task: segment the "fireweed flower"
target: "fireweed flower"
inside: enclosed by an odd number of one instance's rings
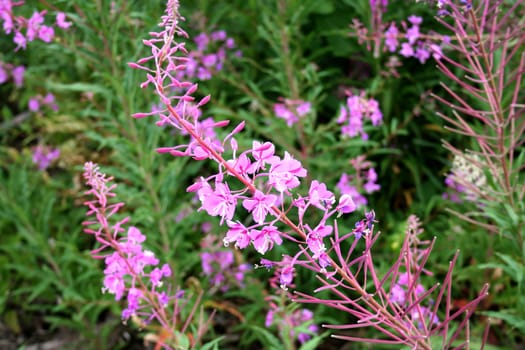
[[[240,288],[244,287],[244,279],[245,273],[251,269],[250,264],[238,264],[236,263],[233,251],[222,248],[219,244],[218,246],[214,236],[206,236],[201,243],[201,246],[204,251],[200,253],[203,274],[209,278],[211,283],[212,287],[219,289],[222,292],[227,292],[233,285]]]
[[[391,288],[390,301],[404,308],[406,308],[412,302],[409,298],[416,299],[420,297],[427,291],[421,284],[417,284],[413,288],[414,276],[410,276],[406,272],[399,275],[396,283]],[[410,309],[409,314],[412,320],[412,324],[416,325],[416,326],[421,329],[425,326],[422,324],[430,322],[435,325],[439,325],[439,318],[429,307],[420,306]],[[429,304],[433,304],[431,300]]]
[[[318,327],[313,321],[313,314],[310,310],[306,309],[295,308],[294,305],[286,305],[286,302],[293,297],[286,286],[295,287],[292,282],[294,273],[294,259],[288,256],[284,256],[283,260],[275,270],[274,275],[270,278],[269,283],[272,289],[275,290],[276,295],[271,295],[265,298],[269,305],[269,309],[266,315],[265,322],[266,327],[276,326],[279,332],[281,338],[287,337],[291,342],[297,340],[301,343],[305,342],[318,332]],[[271,269],[274,264],[268,264]],[[261,259],[261,264],[265,265]]]
[[[11,76],[16,87],[22,87],[23,83],[25,71],[25,66],[15,66],[9,63],[5,63],[0,60],[0,84],[3,84],[9,81],[10,77]]]
[[[388,48],[390,52],[395,52],[397,48],[398,44],[398,38],[399,32],[395,24],[396,23],[391,23],[388,29],[385,33],[385,43]]]
[[[101,246],[92,252],[93,258],[104,260],[105,265],[102,291],[114,295],[116,300],[126,299],[128,305],[122,312],[122,318],[126,320],[135,315],[142,317],[146,323],[154,319],[160,322],[164,329],[172,329],[169,324],[171,319],[166,308],[171,299],[162,288],[164,279],[171,276],[172,272],[168,264],[159,265],[159,261],[152,252],[143,248],[146,238],[138,228],[131,226],[126,230],[124,226],[130,218],[125,218],[113,224],[109,223],[124,203],[111,204],[109,199],[115,196],[114,190],[116,185],[111,183],[112,179],[100,172],[98,166],[88,161],[84,167],[84,178],[90,190],[85,193],[96,198],[84,203],[89,209],[87,214],[91,219],[83,223],[87,234],[92,234]],[[174,312],[178,312],[177,306]]]
[[[282,337],[287,337],[293,340],[297,339],[302,344],[309,340],[314,335],[318,333],[318,326],[313,323],[313,312],[307,309],[298,309],[293,311],[288,308],[283,308],[272,302],[270,305],[270,309],[267,313],[265,320],[265,326],[268,327],[275,325]],[[299,331],[300,329],[304,331]]]
[[[95,221],[85,221],[84,226],[99,226],[95,229],[86,228],[84,232],[94,235],[97,241],[101,243],[101,247],[92,252],[94,257],[104,259],[105,264],[103,286],[102,291],[113,294],[117,300],[127,297],[128,307],[122,311],[122,316],[124,320],[136,314],[149,315],[145,309],[147,305],[162,309],[167,305],[165,295],[156,289],[162,285],[162,278],[171,276],[171,268],[165,264],[158,268],[159,261],[153,252],[146,250],[142,246],[146,238],[137,227],[130,226],[126,232],[123,226],[129,219],[124,219],[111,226],[108,220],[122,207],[123,203],[109,204],[108,199],[114,196],[113,190],[116,186],[110,184],[111,178],[107,178],[105,174],[101,173],[96,165],[92,163],[86,163],[84,175],[86,182],[91,188],[86,194],[94,195],[97,199],[84,203],[89,207],[88,216],[95,216]],[[159,310],[154,310],[155,316],[161,316]]]
[[[58,159],[60,155],[60,150],[56,148],[54,149],[44,146],[39,145],[33,148],[33,155],[32,157],[33,163],[37,164],[40,171],[42,171],[48,168],[54,160]]]
[[[15,86],[17,87],[21,87],[22,86],[24,81],[25,67],[23,66],[17,66],[16,68],[15,66],[11,72]]]
[[[9,0],[0,1],[0,22],[5,33],[9,34],[13,33],[13,41],[17,46],[15,51],[21,48],[26,49],[27,43],[38,39],[47,43],[51,42],[55,35],[55,30],[52,26],[44,24],[47,11],[33,12],[33,14],[28,18],[16,15],[13,11],[13,7],[25,5],[23,1],[13,2]],[[65,29],[72,25],[71,23],[65,21],[65,15],[58,12],[56,22],[57,27]]]
[[[9,77],[7,70],[4,67],[1,61],[0,64],[0,84],[2,84],[8,81]]]
[[[379,191],[381,187],[377,182],[377,174],[371,162],[365,160],[365,156],[360,156],[349,161],[355,171],[354,175],[349,175],[345,173],[342,174],[336,186],[342,195],[349,195],[352,200],[358,208],[367,205],[368,201],[361,191],[363,188],[367,194],[370,194]]]
[[[367,140],[368,136],[363,129],[364,120],[367,119],[371,121],[373,126],[379,125],[382,121],[383,116],[379,108],[378,102],[374,99],[365,99],[365,92],[362,92],[360,96],[354,95],[347,96],[346,105],[341,106],[337,122],[339,124],[343,124],[341,131],[343,137],[353,137],[360,135],[363,140]]]
[[[250,212],[252,212],[253,217],[255,222],[259,224],[263,224],[269,211],[271,211],[271,209],[277,202],[277,196],[272,194],[266,195],[259,191],[257,189],[252,198],[248,198],[243,201],[243,207]]]
[[[54,111],[58,111],[58,105],[56,104],[54,95],[50,93],[49,92],[46,96],[38,95],[35,96],[29,99],[28,103],[28,107],[30,111],[34,112],[38,112],[41,108],[42,105],[50,108]]]
[[[67,29],[73,24],[70,22],[66,21],[66,17],[65,13],[61,12],[58,12],[56,16],[56,25],[61,28],[63,29]]]
[[[311,104],[312,103],[300,100],[296,100],[282,99],[283,103],[274,104],[274,111],[275,115],[279,118],[284,119],[289,127],[298,122],[300,118],[306,116],[311,110]]]
[[[177,80],[187,79],[192,80],[196,79],[201,80],[207,80],[211,79],[214,73],[222,70],[226,61],[229,56],[240,56],[240,51],[233,52],[235,45],[234,39],[228,37],[225,31],[221,30],[210,33],[212,34],[201,33],[194,39],[197,49],[190,52],[187,57],[188,59],[185,65],[185,69],[177,71]]]

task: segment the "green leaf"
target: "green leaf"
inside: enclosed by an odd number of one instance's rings
[[[321,340],[328,336],[329,334],[330,333],[326,332],[325,333],[319,336],[316,336],[309,340],[303,344],[301,346],[299,350],[313,350],[317,349],[318,345],[319,345]]]

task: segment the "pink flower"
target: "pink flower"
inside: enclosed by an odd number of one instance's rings
[[[285,120],[286,120],[288,126],[292,126],[294,124],[299,121],[299,118],[304,116],[311,111],[311,103],[306,101],[298,100],[292,100],[284,99],[284,103],[279,103],[274,105],[274,112],[276,116]]]
[[[16,50],[20,49],[18,48],[23,48],[25,49],[27,44],[27,40],[26,38],[21,32],[17,31],[14,36],[13,42],[18,45],[17,46]]]
[[[58,12],[56,16],[56,25],[61,28],[64,29],[65,29],[69,28],[72,24],[71,22],[67,22],[65,13],[61,12]]]
[[[217,41],[222,41],[226,40],[227,36],[226,32],[223,30],[219,30],[219,31],[212,32],[210,36],[212,40]]]
[[[217,64],[218,59],[216,54],[207,54],[209,55],[204,55],[202,58],[202,64],[206,67],[212,67]]]
[[[335,197],[333,193],[327,190],[327,188],[325,184],[318,181],[314,179],[311,184],[309,192],[309,200],[311,204],[322,210],[330,207],[335,201]]]
[[[227,225],[229,228],[223,240],[224,245],[227,246],[232,242],[235,242],[235,247],[241,249],[245,248],[250,244],[251,239],[249,235],[248,230],[245,226],[240,223],[231,221],[227,221]]]
[[[288,126],[292,125],[298,121],[298,118],[289,110],[285,104],[275,104],[274,107],[274,112],[278,118],[282,118],[282,119],[286,120]]]
[[[414,54],[414,50],[411,45],[410,43],[403,43],[402,46],[402,50],[401,48],[400,54],[405,57],[412,57]]]
[[[352,198],[349,194],[344,194],[340,197],[339,204],[336,209],[342,214],[343,213],[350,213],[356,210],[357,207]]]
[[[1,84],[5,83],[8,79],[9,77],[7,72],[0,63],[0,84]]]
[[[261,191],[257,190],[256,191],[251,199],[249,198],[244,200],[243,203],[244,208],[250,212],[252,212],[253,217],[255,222],[259,224],[263,224],[265,220],[267,213],[271,211],[271,207],[274,206],[277,201],[277,196],[272,194],[264,195]]]
[[[53,94],[49,93],[42,99],[42,103],[48,106],[53,110],[56,111],[58,110],[58,106],[55,102],[55,97]]]
[[[233,167],[239,174],[244,175],[248,174],[251,166],[252,164],[250,160],[245,153],[242,153],[237,159],[233,160],[228,160],[227,163]]]
[[[399,34],[399,32],[395,24],[393,22],[389,27],[387,31],[385,33],[385,43],[388,48],[390,52],[395,52],[397,48],[398,44],[398,40],[397,38]]]
[[[60,149],[51,149],[47,147],[39,145],[33,149],[33,156],[32,158],[34,163],[38,165],[39,170],[44,170],[49,167],[52,162],[60,156]]]
[[[307,173],[306,169],[304,169],[299,161],[294,159],[286,150],[285,152],[285,157],[280,161],[273,164],[270,169],[269,174],[268,184],[272,185],[276,190],[280,192],[284,192],[290,189],[297,187],[300,183],[298,177],[305,177]]]
[[[419,27],[415,25],[410,28],[407,31],[405,35],[405,36],[410,44],[413,45],[419,37],[420,36]]]
[[[414,57],[416,57],[422,64],[426,62],[426,61],[430,56],[430,52],[422,46],[420,45],[416,50]]]
[[[274,243],[278,245],[282,244],[281,234],[275,226],[266,226],[261,230],[252,229],[249,233],[249,235],[253,242],[254,247],[259,253],[264,254],[269,250],[273,248]]]
[[[194,38],[194,41],[197,45],[197,47],[199,51],[203,51],[207,48],[209,41],[209,39],[206,33],[201,33]]]
[[[40,13],[38,12],[34,12],[30,19],[28,20],[27,25],[27,31],[26,36],[28,41],[33,41],[37,36],[39,32],[40,26],[44,23],[44,19],[43,14],[45,14],[45,12]]]
[[[41,26],[38,31],[38,35],[39,39],[47,43],[51,42],[54,36],[54,28],[49,26]]]
[[[280,280],[280,284],[282,288],[285,288],[292,283],[294,275],[294,268],[292,264],[281,269]]]
[[[403,304],[405,303],[406,297],[406,293],[404,289],[398,284],[395,284],[392,288],[390,297],[390,301],[394,303]]]
[[[164,264],[161,269],[157,268],[157,267],[152,270],[149,276],[151,284],[155,287],[160,287],[162,284],[161,280],[163,277],[167,277],[171,276],[172,272],[170,267],[168,264]]]
[[[306,241],[307,245],[310,250],[314,255],[315,256],[319,256],[321,252],[325,252],[326,248],[321,237],[317,232],[313,231],[307,235]]]
[[[274,155],[275,151],[275,147],[271,142],[266,142],[263,144],[257,141],[253,141],[252,146],[252,155],[255,161],[250,167],[248,173],[254,173],[264,168],[265,164],[272,164],[279,161],[279,157]]]
[[[10,34],[14,27],[14,24],[10,14],[11,10],[12,9],[8,9],[5,11],[0,11],[0,18],[4,21],[3,24],[3,28],[6,34]],[[7,2],[8,5],[10,5],[10,2]]]
[[[310,113],[311,109],[311,103],[309,102],[300,102],[297,107],[296,110],[298,114],[300,117],[304,116],[309,113]]]
[[[413,15],[412,15],[408,17],[409,22],[413,24],[415,26],[419,26],[422,22],[422,17]]]
[[[204,187],[200,189],[198,193],[202,204],[201,208],[207,211],[210,216],[221,216],[221,225],[225,219],[230,221],[233,217],[236,209],[237,198],[231,194],[230,190],[227,183],[218,182],[214,191],[209,191],[209,189],[203,190]]]
[[[16,66],[11,72],[14,82],[16,87],[20,87],[22,86],[24,81],[25,67],[23,66]],[[1,71],[1,66],[0,69]]]

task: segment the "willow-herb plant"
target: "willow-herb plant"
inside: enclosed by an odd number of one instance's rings
[[[492,237],[493,241],[506,248],[496,250],[494,263],[491,251],[487,252],[487,263],[479,267],[505,272],[506,276],[515,282],[514,287],[510,284],[505,289],[510,297],[503,301],[501,310],[484,312],[488,315],[504,320],[521,333],[525,332],[525,304],[523,279],[525,275],[525,178],[523,171],[525,132],[525,95],[522,77],[525,71],[525,26],[523,19],[525,12],[525,1],[519,0],[511,2],[482,0],[474,1],[448,2],[442,6],[441,13],[444,17],[437,19],[456,37],[450,44],[450,49],[437,64],[444,77],[460,86],[462,91],[453,91],[446,80],[441,85],[449,97],[433,96],[451,109],[439,115],[448,123],[447,130],[469,139],[471,148],[466,150],[459,149],[451,143],[444,141],[444,147],[450,151],[455,159],[446,184],[457,190],[456,201],[464,201],[461,211],[449,209],[451,213],[471,224],[475,224]],[[467,202],[475,203],[465,210]]]
[[[178,38],[188,38],[186,33],[180,26],[179,1],[169,0],[160,24],[161,32],[152,32],[144,44],[151,49],[151,55],[128,65],[146,72],[146,80],[140,87],[152,86],[162,105],[153,112],[134,114],[135,118],[155,116],[159,127],[171,127],[190,138],[186,144],[158,148],[157,152],[178,157],[190,157],[195,161],[210,160],[216,164],[216,173],[199,179],[186,190],[196,193],[203,211],[220,218],[220,225],[228,227],[223,243],[242,250],[252,246],[262,256],[286,240],[296,248],[283,255],[280,261],[261,260],[261,265],[279,271],[279,285],[284,291],[292,287],[296,269],[313,270],[321,286],[315,291],[302,291],[298,285],[290,297],[295,302],[321,304],[351,315],[357,319],[356,323],[323,326],[330,329],[373,328],[384,335],[380,338],[365,338],[343,334],[333,336],[350,341],[405,345],[416,349],[432,349],[438,337],[441,349],[467,348],[470,340],[469,320],[478,303],[487,295],[488,286],[484,286],[477,297],[456,311],[452,312],[452,272],[457,258],[456,254],[442,283],[436,283],[426,290],[420,277],[431,272],[425,266],[435,240],[420,241],[421,228],[416,217],[410,217],[404,243],[398,257],[386,273],[380,275],[374,262],[372,248],[379,237],[374,211],[368,211],[351,232],[339,232],[338,218],[355,211],[357,207],[351,195],[345,193],[338,198],[319,180],[310,181],[308,194],[302,195],[295,192],[308,172],[293,155],[287,152],[282,156],[276,155],[273,143],[254,140],[250,149],[240,151],[235,137],[245,126],[243,121],[221,140],[213,131],[228,126],[229,120],[203,124],[196,112],[210,101],[210,95],[197,101],[192,95],[198,90],[197,84],[177,79],[188,61],[188,53],[183,42],[177,42]],[[106,180],[92,164],[86,164],[86,177],[99,201],[89,203],[91,213],[95,214],[100,228],[91,232],[102,245],[115,251],[104,255],[107,267],[105,289],[115,294],[117,299],[126,295],[129,304],[123,316],[132,317],[147,309],[148,320],[156,319],[168,335],[163,345],[168,348],[170,343],[176,343],[182,332],[170,322],[177,318],[165,315],[164,306],[175,297],[159,291],[161,278],[172,273],[168,266],[157,268],[158,260],[139,246],[146,239],[137,229],[129,228],[126,238],[119,238],[124,221],[110,227],[106,220],[119,209],[121,204],[107,205],[106,199],[113,187],[105,188]],[[241,206],[254,221],[248,225],[237,220]],[[313,211],[322,217],[316,222],[309,222]],[[319,291],[326,291],[331,297],[315,297]],[[444,310],[439,309],[444,301]]]
[[[523,250],[525,222],[525,178],[521,172],[525,153],[522,148],[524,140],[525,124],[522,115],[525,108],[522,76],[525,70],[524,33],[525,27],[521,18],[525,12],[525,1],[519,0],[506,7],[504,1],[494,1],[482,0],[477,5],[468,3],[460,6],[452,3],[443,9],[445,17],[438,20],[456,36],[450,44],[450,54],[446,54],[436,63],[444,76],[461,86],[463,94],[450,89],[447,83],[442,84],[443,89],[450,95],[449,99],[433,96],[451,108],[450,115],[439,113],[450,125],[446,129],[458,134],[464,135],[472,140],[472,149],[465,151],[460,150],[445,141],[444,146],[454,155],[456,161],[452,173],[452,179],[467,191],[471,200],[479,203],[477,212],[454,213],[462,219],[479,225],[493,233],[498,233],[514,242],[519,251]],[[459,52],[459,58],[451,57]]]

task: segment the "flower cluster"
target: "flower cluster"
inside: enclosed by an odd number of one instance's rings
[[[370,194],[379,191],[381,187],[377,182],[377,174],[370,161],[367,161],[363,155],[350,160],[350,163],[355,171],[354,175],[349,175],[345,173],[342,174],[336,186],[342,194],[350,195],[353,199],[357,207],[366,206],[368,201],[364,195],[360,192],[363,188],[367,194]]]
[[[125,237],[121,234],[126,231],[123,226],[130,218],[125,218],[112,225],[108,221],[122,207],[124,203],[109,204],[108,199],[115,196],[113,191],[116,185],[110,183],[112,179],[101,173],[95,164],[89,162],[84,165],[84,177],[87,184],[91,188],[86,194],[93,195],[96,199],[84,203],[89,209],[87,216],[93,216],[94,220],[85,221],[84,226],[96,226],[96,228],[86,228],[85,232],[94,236],[101,246],[91,253],[94,258],[104,259],[105,265],[103,286],[102,291],[115,295],[116,301],[126,297],[128,303],[121,316],[125,321],[134,315],[144,315],[147,323],[153,318],[158,318],[163,324],[168,322],[163,312],[169,301],[169,296],[163,291],[158,290],[162,285],[162,278],[171,276],[171,268],[166,264],[158,268],[159,261],[151,251],[144,250],[142,246],[146,238],[136,227],[130,226],[127,231]]]
[[[52,149],[45,146],[39,145],[33,148],[33,155],[32,157],[33,163],[37,164],[40,171],[47,169],[53,161],[57,159],[60,155],[60,150],[56,148]]]
[[[311,110],[311,103],[306,101],[299,100],[281,99],[283,103],[274,104],[274,111],[275,115],[279,118],[284,119],[289,127],[298,122],[300,118],[306,116]]]
[[[269,280],[270,287],[275,291],[275,295],[270,295],[264,298],[268,302],[269,308],[265,320],[265,327],[276,326],[282,339],[285,338],[293,342],[297,339],[300,343],[304,343],[318,332],[318,327],[313,321],[313,312],[305,308],[299,309],[294,305],[290,305],[289,301],[292,297],[291,293],[286,289],[282,288],[284,282],[294,289],[295,285],[292,283],[293,275],[293,270],[286,266],[280,268],[277,264],[273,275]],[[275,265],[268,260],[262,259],[261,263],[262,267],[271,268]],[[282,261],[289,261],[290,257],[286,255]],[[283,282],[283,277],[287,280]]]
[[[196,45],[197,49],[190,52],[187,57],[187,61],[185,65],[185,69],[177,71],[177,79],[181,81],[185,79],[193,80],[196,78],[199,80],[208,80],[212,78],[214,72],[222,70],[227,57],[235,48],[235,44],[234,39],[228,37],[226,32],[221,29],[210,34],[202,33],[195,37],[194,41]],[[233,55],[240,56],[240,51],[235,51]]]
[[[479,198],[481,193],[485,193],[484,189],[487,185],[487,179],[483,169],[483,163],[481,159],[478,155],[472,154],[468,156],[457,154],[454,158],[452,166],[451,173],[446,176],[445,183],[450,191],[444,194],[444,198],[449,199],[455,202],[461,202],[460,194],[463,194],[463,197],[468,201],[475,201]]]
[[[3,84],[9,81],[10,77],[11,77],[16,87],[21,87],[24,82],[25,66],[21,65],[15,66],[9,63],[5,63],[0,61],[0,84]]]
[[[420,31],[420,26],[423,20],[422,17],[413,15],[408,17],[409,26],[404,22],[401,23],[405,33],[401,33],[393,21],[384,32],[385,44],[389,52],[393,53],[396,52],[405,57],[413,57],[419,60],[423,65],[431,56],[438,61],[442,56],[442,46],[446,45],[450,42],[450,38],[448,36],[430,35],[423,35]],[[399,42],[400,38],[406,39],[400,44]],[[437,44],[437,40],[441,40],[441,44]]]
[[[382,122],[383,116],[379,108],[379,104],[374,98],[365,98],[366,94],[363,90],[360,95],[349,95],[346,100],[346,104],[341,106],[337,122],[339,124],[343,124],[341,131],[342,135],[348,137],[353,137],[360,135],[363,140],[367,140],[368,136],[363,128],[364,120],[367,119],[371,121],[373,126],[377,126]]]
[[[416,299],[422,296],[427,290],[419,283],[415,284],[414,277],[405,272],[399,275],[396,283],[392,286],[390,298],[390,301],[400,306],[405,308],[413,302],[412,298]],[[429,319],[433,325],[439,325],[439,319],[436,314],[432,312],[430,308],[419,305],[416,307],[411,308],[408,312],[412,320],[412,324],[416,324],[418,328],[422,329],[424,327],[423,323],[428,322]]]
[[[51,42],[55,34],[54,26],[45,25],[44,22],[47,11],[34,12],[30,18],[26,18],[21,16],[16,16],[13,12],[14,7],[23,5],[24,1],[14,2],[10,0],[5,0],[0,2],[0,23],[2,23],[3,30],[7,34],[13,33],[13,40],[16,45],[17,43],[17,49],[26,48],[28,42],[38,39],[47,43]],[[66,21],[66,17],[64,13],[60,12],[56,14],[56,20],[55,24],[60,28],[67,29],[73,24]]]
[[[46,106],[50,108],[54,111],[58,111],[58,106],[55,101],[55,97],[53,94],[49,93],[45,96],[39,95],[37,95],[29,99],[28,103],[28,107],[30,111],[34,112],[38,112],[40,110],[41,106]]]
[[[171,270],[167,263],[158,268],[159,261],[151,251],[143,250],[142,243],[147,239],[136,227],[130,226],[127,232],[127,236],[119,239],[116,243],[116,251],[111,254],[106,256],[104,260],[106,265],[102,291],[115,295],[115,299],[120,300],[126,292],[128,305],[122,312],[122,318],[127,319],[138,312],[142,304],[149,304],[142,289],[143,285],[139,285],[138,278],[142,278],[141,284],[146,279],[150,286],[150,292],[158,297],[159,305],[163,307],[167,306],[169,299],[165,292],[158,292],[156,287],[162,287],[162,278],[171,276]]]
[[[307,309],[302,308],[302,309],[291,310],[288,308],[283,308],[273,302],[269,302],[270,308],[265,319],[265,326],[269,328],[273,325],[277,327],[280,334],[289,338],[290,339],[297,339],[302,344],[309,340],[313,334],[318,333],[318,326],[313,323],[313,312]],[[282,334],[287,331],[289,334]]]
[[[208,277],[213,287],[218,289],[222,292],[228,291],[232,285],[239,287],[243,287],[245,274],[250,268],[250,264],[236,264],[234,254],[232,250],[217,247],[214,236],[208,235],[202,240],[201,247],[205,250],[200,254],[203,273]]]

